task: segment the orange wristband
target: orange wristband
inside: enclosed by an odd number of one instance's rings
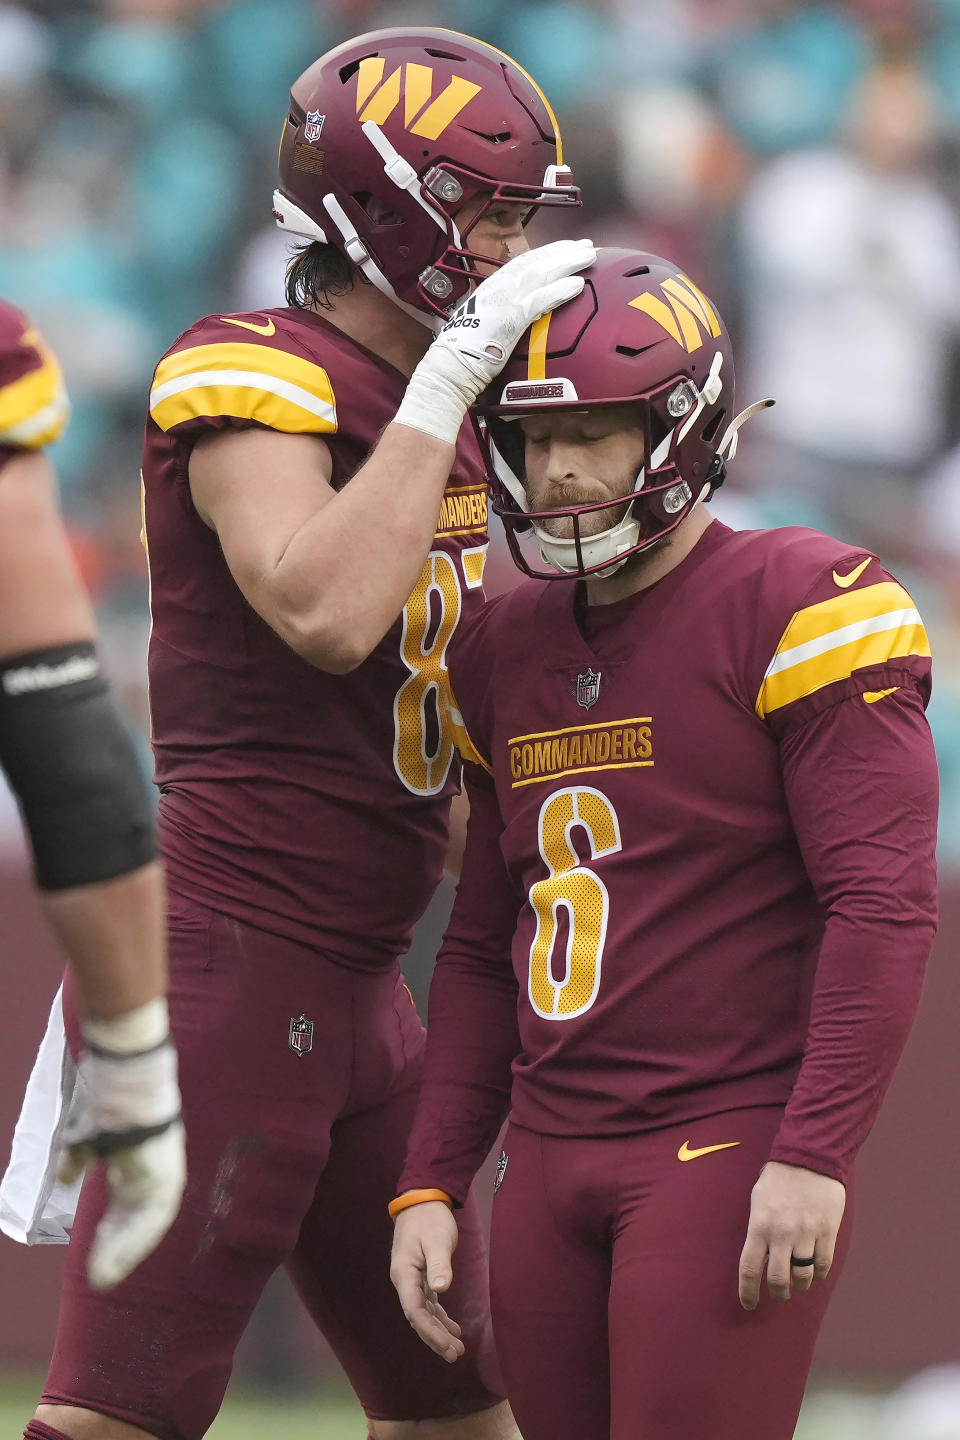
[[[391,1218],[395,1219],[403,1210],[418,1204],[434,1201],[440,1201],[452,1210],[453,1206],[452,1198],[445,1192],[439,1189],[417,1189],[403,1193],[391,1201],[388,1206],[388,1212]]]

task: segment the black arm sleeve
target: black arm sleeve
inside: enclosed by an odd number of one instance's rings
[[[37,884],[44,890],[59,890],[111,880],[139,868],[156,856],[153,809],[131,736],[100,669],[93,644],[84,641],[0,661],[0,763],[18,800],[31,843]]]

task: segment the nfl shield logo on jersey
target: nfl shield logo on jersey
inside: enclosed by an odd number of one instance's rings
[[[591,668],[586,671],[577,675],[576,686],[576,699],[579,706],[587,711],[597,703],[599,695],[601,672],[593,672]]]
[[[307,112],[304,132],[306,140],[311,143],[320,138],[323,126],[326,117],[318,111]]]
[[[503,1181],[508,1162],[508,1157],[505,1151],[502,1150],[497,1162],[494,1189],[495,1194],[498,1191]]]
[[[312,1051],[314,1023],[302,1014],[299,1018],[291,1018],[288,1039],[289,1048],[296,1054],[302,1056]]]

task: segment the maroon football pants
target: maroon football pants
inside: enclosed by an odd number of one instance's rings
[[[544,1137],[511,1125],[505,1141],[506,1167],[495,1201],[491,1242],[491,1292],[495,1334],[507,1389],[524,1440],[792,1440],[819,1327],[846,1249],[852,1212],[850,1192],[831,1276],[786,1302],[774,1302],[765,1291],[757,1310],[747,1314],[738,1303],[738,1265],[749,1217],[750,1195],[782,1115],[778,1109],[760,1108],[721,1114],[692,1124],[617,1139]],[[685,1140],[693,1151],[738,1140],[737,1146],[682,1162],[677,1155]]]
[[[130,1422],[165,1440],[199,1440],[217,1414],[229,1376],[234,1350],[267,1279],[285,1263],[308,1310],[336,1352],[369,1417],[400,1420],[469,1413],[487,1408],[502,1396],[489,1334],[485,1248],[473,1208],[461,1224],[456,1307],[468,1333],[468,1356],[452,1368],[422,1346],[403,1316],[389,1277],[392,1228],[386,1209],[403,1162],[423,1048],[423,1030],[398,971],[367,976],[334,965],[310,950],[182,900],[171,901],[169,1009],[177,1042],[188,1145],[188,1184],[180,1215],[154,1254],[112,1292],[95,1293],[85,1281],[90,1240],[106,1201],[103,1179],[96,1173],[85,1183],[68,1255],[56,1345],[43,1401],[78,1405]]]

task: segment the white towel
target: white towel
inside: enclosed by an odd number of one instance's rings
[[[56,1171],[62,1151],[62,1134],[80,1084],[77,1069],[67,1045],[63,1021],[61,987],[54,998],[43,1039],[30,1076],[13,1139],[10,1159],[0,1186],[0,1231],[21,1244],[67,1244],[74,1217],[82,1180],[66,1187],[56,1180]]]

